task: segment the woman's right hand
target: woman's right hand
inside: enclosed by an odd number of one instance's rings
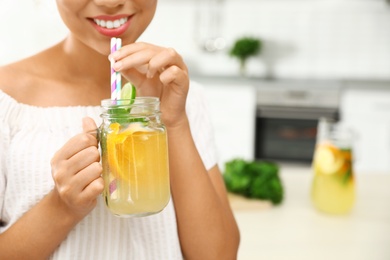
[[[95,122],[90,118],[83,118],[83,132],[73,137],[61,148],[55,154],[51,161],[52,176],[55,183],[54,194],[58,196],[59,200],[71,214],[81,218],[85,217],[96,205],[98,195],[102,193],[104,187],[104,183],[101,175],[102,171],[102,167],[100,163],[100,154],[98,148],[98,142],[96,138],[88,132],[97,128]]]

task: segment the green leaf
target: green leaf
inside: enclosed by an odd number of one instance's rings
[[[279,204],[283,201],[284,191],[283,186],[278,174],[279,168],[276,163],[265,161],[254,161],[250,162],[240,159],[235,159],[225,163],[225,171],[223,177],[228,191],[242,195],[251,198],[256,198],[270,201],[274,204]]]
[[[243,62],[245,62],[246,59],[259,53],[262,47],[262,43],[260,39],[249,37],[244,37],[237,39],[233,46],[230,50],[230,55],[237,58]]]

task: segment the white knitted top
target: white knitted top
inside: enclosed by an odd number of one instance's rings
[[[100,122],[100,106],[56,107],[37,107],[19,103],[11,97],[0,91],[0,218],[6,225],[0,228],[0,233],[8,228],[27,211],[37,203],[52,189],[54,184],[51,176],[50,161],[55,152],[71,137],[82,131],[81,124],[82,117],[91,116],[99,126]],[[73,229],[50,259],[94,259],[135,259],[139,260],[156,259],[183,259],[178,236],[174,207],[171,199],[168,205],[161,213],[147,217],[126,219],[113,216],[106,208],[100,196],[97,207]],[[211,125],[202,87],[192,82],[186,108],[194,140],[207,170],[215,165],[217,161]]]

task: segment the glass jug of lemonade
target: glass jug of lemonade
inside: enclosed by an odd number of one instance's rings
[[[338,124],[328,119],[320,118],[318,126],[317,144],[315,148],[312,166],[314,174],[311,195],[314,206],[320,211],[333,214],[342,214],[350,212],[355,202],[355,182],[353,168],[352,133]]]
[[[105,204],[112,213],[120,217],[145,216],[160,212],[167,204],[170,198],[168,154],[166,130],[160,120],[159,99],[151,97],[138,97],[131,100],[102,100],[103,112],[101,116],[103,120],[99,136],[102,153],[103,176],[105,187],[103,194]]]

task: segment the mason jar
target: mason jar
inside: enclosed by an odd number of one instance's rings
[[[154,97],[138,97],[131,100],[105,100],[101,101],[102,112],[101,116],[103,120],[99,130],[99,137],[101,150],[104,182],[105,186],[103,196],[106,206],[114,215],[122,217],[145,216],[157,213],[164,209],[170,198],[170,189],[168,155],[167,138],[166,129],[160,119],[159,99]]]
[[[313,180],[311,194],[313,203],[316,209],[323,212],[333,214],[344,214],[351,211],[355,203],[355,179],[353,167],[353,143],[354,135],[352,131],[344,127],[340,124],[329,119],[321,118],[318,124],[318,128],[317,141],[313,158]]]

